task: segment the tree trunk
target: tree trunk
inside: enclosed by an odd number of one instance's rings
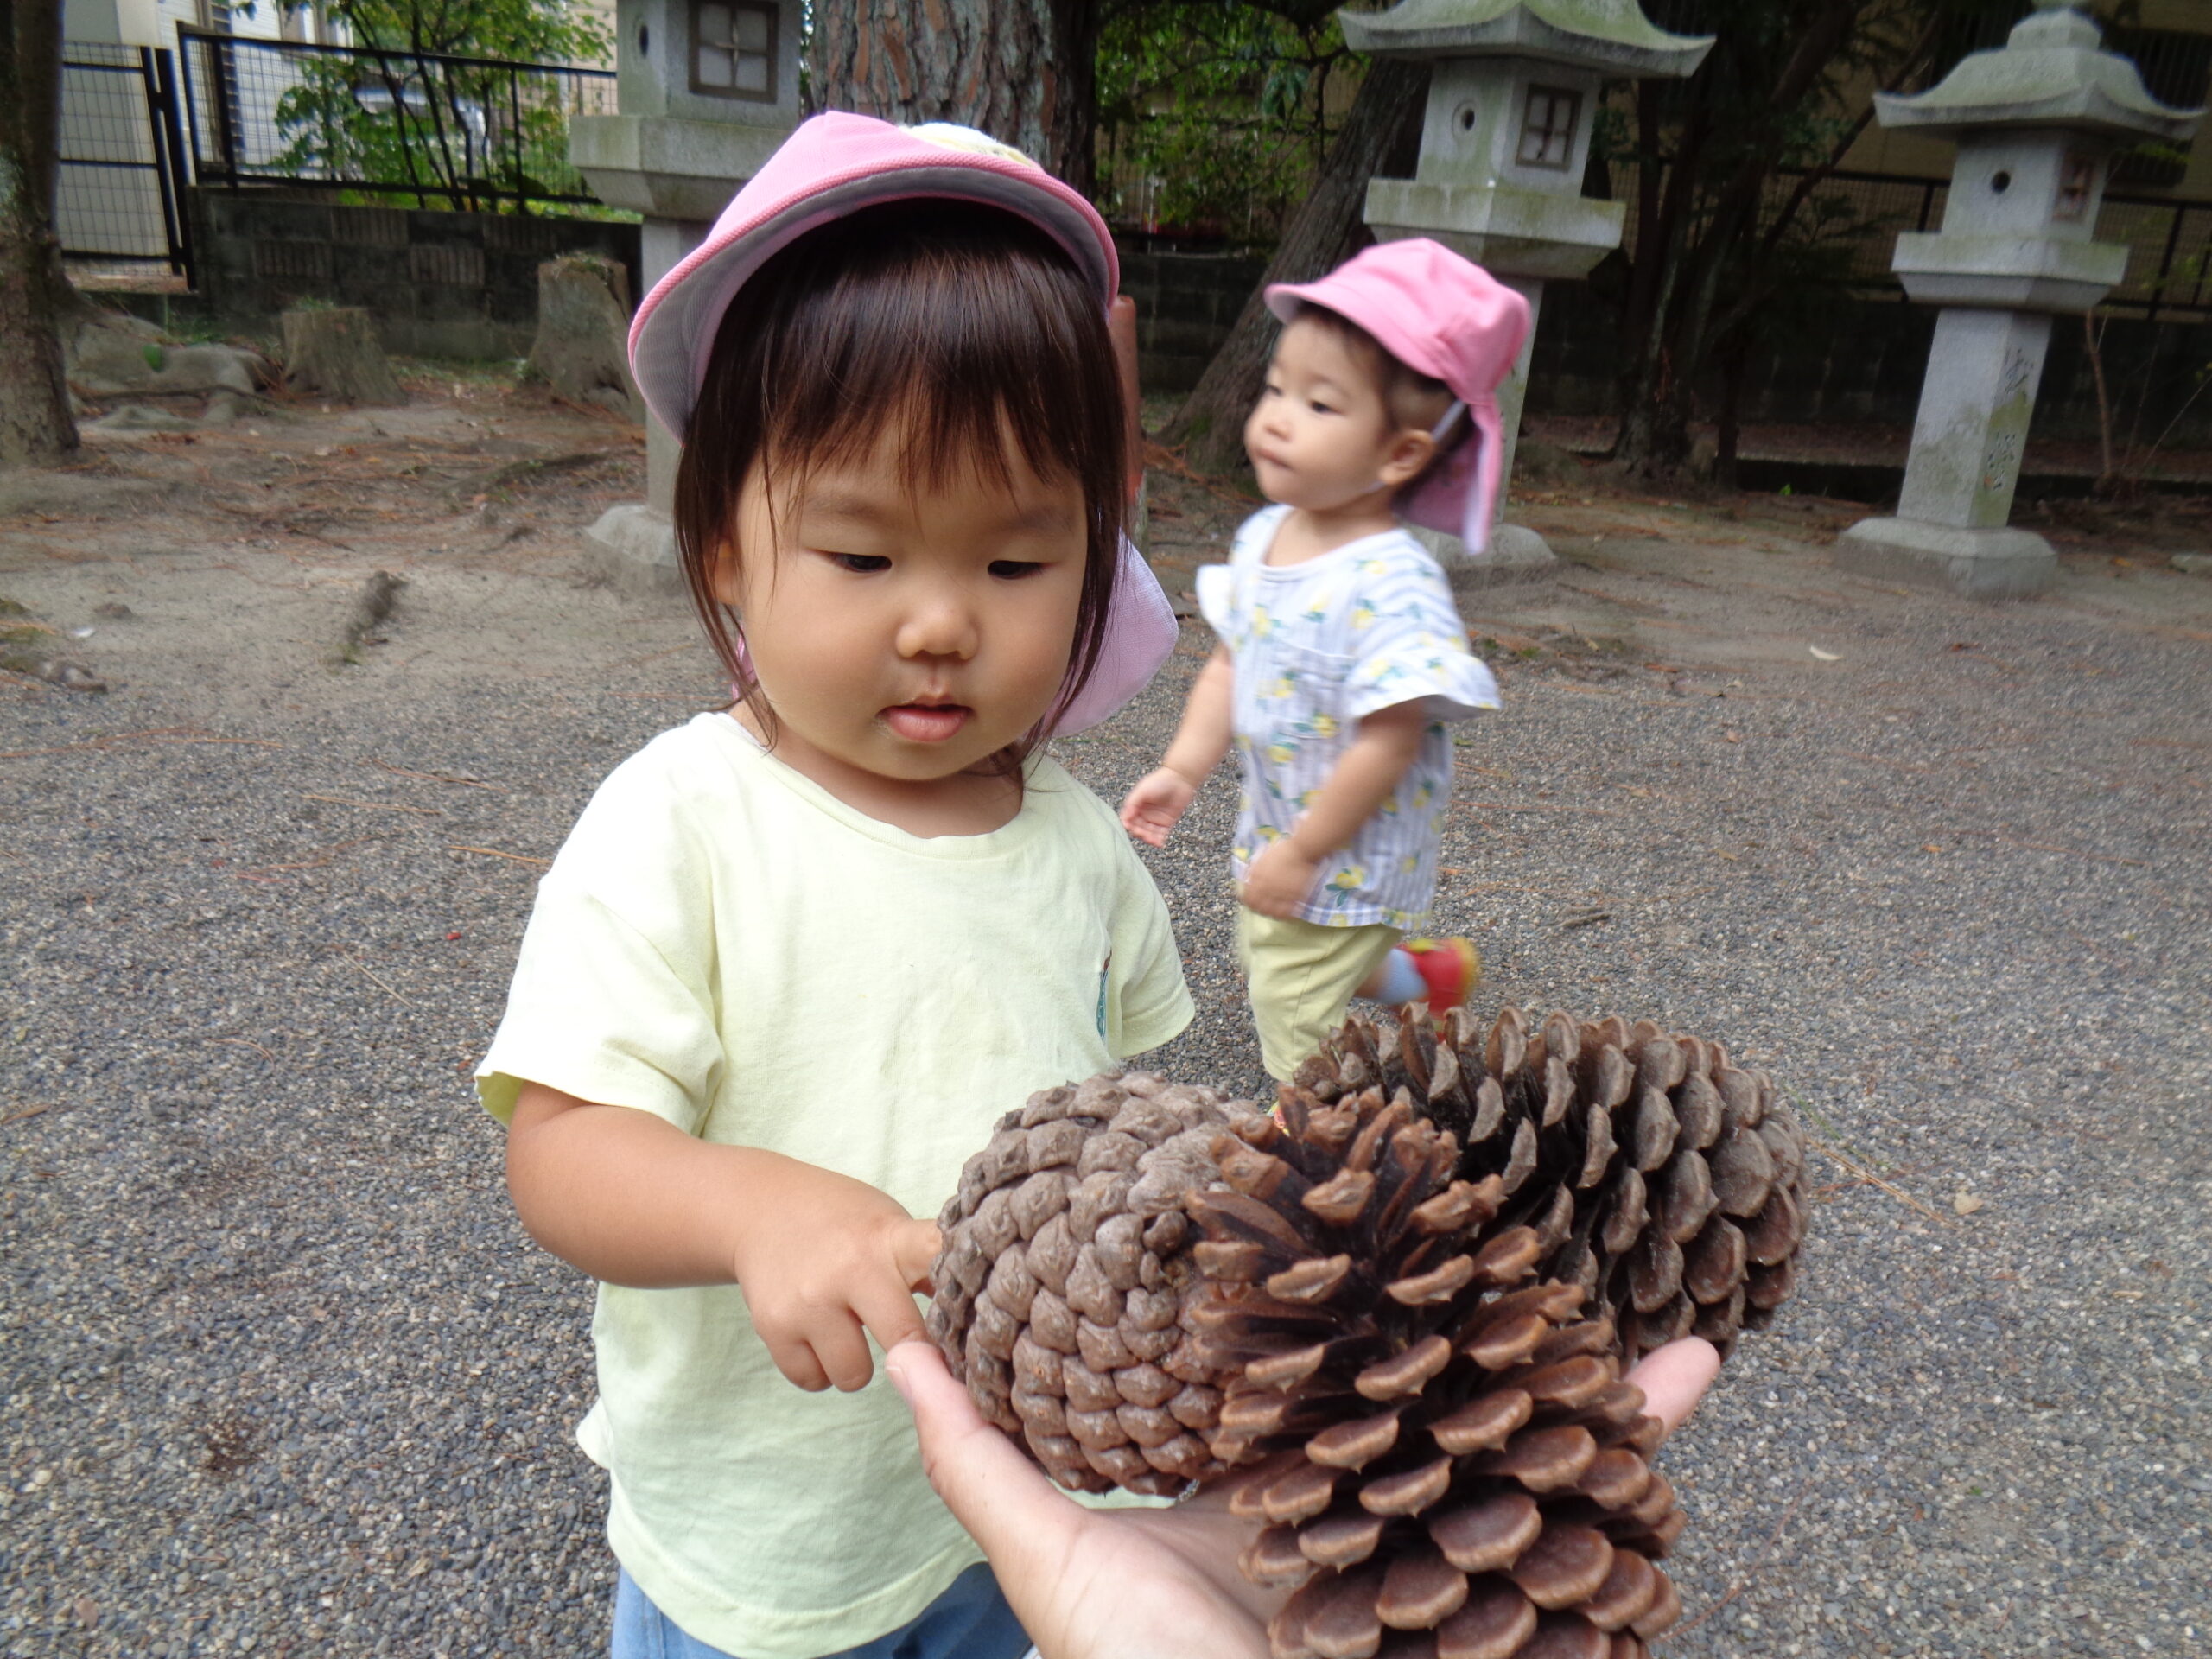
[[[1100,0],[842,0],[817,9],[809,63],[814,96],[820,107],[867,114],[905,124],[944,121],[972,126],[1037,158],[1049,170],[1088,195],[1094,184],[1095,63],[1100,22]]]
[[[11,94],[0,101],[0,464],[40,464],[67,459],[76,451],[79,441],[69,405],[59,326],[72,297],[54,224],[61,52],[60,6],[53,0],[0,0],[0,82]]]
[[[1264,382],[1276,327],[1262,296],[1270,283],[1307,281],[1324,274],[1363,245],[1367,235],[1361,216],[1368,185],[1408,120],[1419,118],[1428,78],[1427,63],[1391,57],[1374,60],[1319,169],[1312,192],[1292,217],[1274,255],[1235,324],[1166,430],[1169,441],[1183,444],[1191,463],[1205,470],[1226,471],[1243,459],[1242,426]]]

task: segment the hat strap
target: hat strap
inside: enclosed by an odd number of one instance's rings
[[[1429,435],[1433,442],[1441,447],[1446,435],[1459,418],[1467,412],[1467,405],[1463,400],[1455,399],[1432,429]]]

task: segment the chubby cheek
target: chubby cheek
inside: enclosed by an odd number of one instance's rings
[[[1038,594],[1025,596],[1029,601],[1014,607],[1004,620],[1003,686],[1008,700],[1028,711],[1025,725],[1043,715],[1060,690],[1072,654],[1080,587],[1071,583],[1061,592],[1048,591],[1040,582]]]

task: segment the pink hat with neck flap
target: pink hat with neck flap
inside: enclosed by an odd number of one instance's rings
[[[1416,238],[1379,243],[1313,283],[1270,285],[1265,297],[1271,312],[1287,323],[1305,303],[1325,308],[1358,326],[1408,368],[1442,382],[1473,422],[1477,437],[1452,448],[1429,471],[1398,493],[1392,504],[1401,517],[1426,528],[1460,537],[1470,554],[1485,551],[1502,486],[1502,423],[1496,390],[1511,371],[1529,331],[1528,300],[1478,265],[1431,239]],[[1448,431],[1453,416],[1447,415],[1439,431]]]

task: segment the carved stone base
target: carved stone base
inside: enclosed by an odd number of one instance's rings
[[[1492,528],[1490,549],[1482,554],[1469,556],[1459,537],[1409,524],[1407,528],[1442,563],[1455,591],[1553,578],[1560,563],[1541,535],[1524,526],[1501,523]]]
[[[1897,518],[1864,519],[1841,533],[1831,555],[1834,564],[1853,573],[1988,600],[2031,597],[2050,587],[2056,570],[2056,553],[2044,538],[2031,531],[2012,528],[1967,529]]]

